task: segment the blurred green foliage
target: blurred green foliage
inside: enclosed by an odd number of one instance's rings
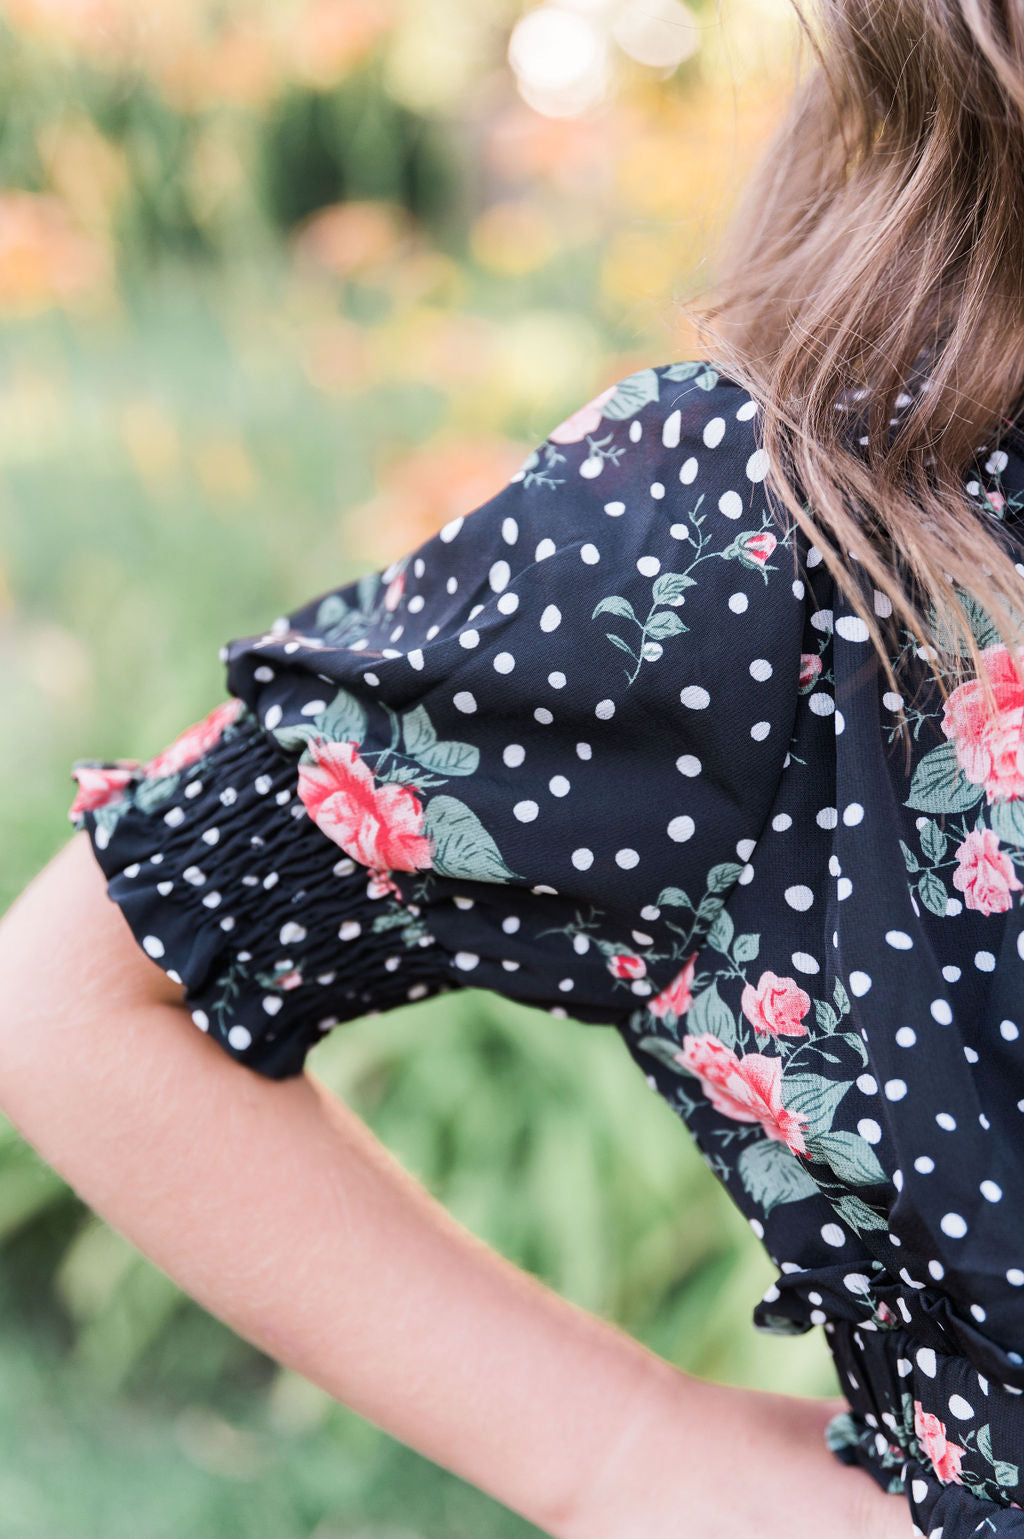
[[[10,748],[0,759],[5,854],[0,904],[8,903],[67,836],[73,757],[150,756],[223,697],[221,643],[262,630],[276,614],[399,554],[493,493],[552,424],[636,362],[693,356],[671,304],[686,288],[738,148],[763,134],[779,92],[755,61],[740,107],[716,113],[724,85],[712,41],[673,75],[634,71],[603,115],[546,121],[517,98],[502,52],[519,5],[445,2],[446,29],[425,30],[421,7],[323,0],[222,10],[194,2],[133,12],[116,0],[75,8],[0,0],[0,701]],[[197,1539],[442,1539],[532,1532],[508,1511],[396,1443],[234,1335],[86,1208],[5,1123],[0,1125],[0,1530],[6,1539],[193,1533]],[[755,1333],[749,1313],[775,1272],[671,1110],[649,1090],[616,1034],[468,990],[342,1027],[317,1046],[310,1065],[468,1228],[582,1306],[608,1316],[681,1367],[714,1378],[816,1394],[836,1390],[821,1333],[784,1340]]]

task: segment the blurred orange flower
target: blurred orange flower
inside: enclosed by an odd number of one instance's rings
[[[8,190],[0,193],[0,311],[32,312],[56,304],[72,303],[104,287],[110,276],[110,261],[107,247],[75,226],[62,202],[53,197]]]
[[[293,246],[298,257],[341,277],[347,277],[396,256],[408,244],[413,228],[410,218],[400,206],[381,201],[364,200],[334,204],[318,210],[302,223],[294,237]]]

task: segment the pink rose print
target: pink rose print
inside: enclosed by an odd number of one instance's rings
[[[740,1003],[743,1013],[756,1029],[774,1035],[800,1036],[807,1035],[807,1028],[800,1023],[812,1004],[807,993],[791,977],[780,977],[769,970],[762,972],[756,987],[747,983],[742,991]]]
[[[598,428],[602,419],[602,408],[615,393],[617,386],[612,385],[574,412],[547,435],[553,443],[566,444],[578,442]]]
[[[1024,796],[1024,679],[1006,647],[994,644],[982,650],[985,672],[992,682],[996,703],[995,712],[987,712],[979,680],[969,680],[952,691],[944,706],[941,722],[943,733],[954,742],[957,761],[969,781],[984,787],[988,804]],[[1024,653],[1024,649],[1018,649],[1018,661]]]
[[[400,890],[387,874],[392,870],[412,871],[430,867],[433,853],[430,839],[422,833],[424,810],[419,800],[411,790],[397,783],[375,784],[370,766],[359,757],[355,742],[313,739],[307,747],[315,763],[299,762],[298,793],[308,813],[320,829],[352,857],[370,869],[374,897],[389,891],[400,897]]]
[[[300,971],[294,969],[276,980],[278,988],[289,990],[301,985],[302,981],[302,975]]]
[[[634,954],[626,953],[618,953],[610,956],[607,963],[609,971],[616,977],[622,979],[636,979],[644,977],[646,973],[646,964],[642,958]]]
[[[738,542],[744,557],[752,563],[763,567],[770,558],[776,547],[777,539],[769,530],[745,534],[740,536]]]
[[[397,574],[387,587],[384,598],[384,608],[390,612],[396,609],[401,599],[405,585],[405,574],[404,570]]]
[[[962,1456],[965,1451],[961,1446],[947,1441],[945,1425],[933,1414],[924,1412],[921,1401],[914,1399],[914,1419],[915,1431],[927,1456],[933,1465],[940,1481],[947,1483],[951,1481],[962,1484],[960,1469]]]
[[[808,1120],[786,1109],[781,1100],[782,1062],[780,1058],[754,1053],[739,1057],[712,1034],[684,1035],[682,1050],[672,1056],[698,1076],[714,1108],[737,1121],[760,1123],[769,1137],[784,1143],[796,1154],[806,1154],[807,1150],[802,1130]]]
[[[665,988],[648,1003],[648,1011],[659,1019],[664,1018],[667,1013],[671,1012],[678,1018],[683,1016],[692,1003],[691,987],[698,953],[695,951],[669,985]]]
[[[71,774],[79,788],[68,811],[68,819],[74,823],[86,810],[94,810],[118,798],[125,787],[131,782],[140,766],[134,761],[124,761],[124,767],[116,768],[81,765],[73,768]]]
[[[816,680],[822,671],[822,663],[820,655],[812,653],[800,653],[800,669],[798,681],[798,686],[801,691],[808,689]]]
[[[972,831],[956,850],[958,866],[952,877],[953,885],[963,893],[966,907],[988,915],[994,912],[1004,912],[1013,906],[1012,892],[1024,889],[1007,854],[1000,848],[998,836],[990,829]]]
[[[217,706],[198,722],[187,728],[172,741],[170,745],[143,766],[143,772],[148,777],[155,778],[169,776],[202,757],[219,739],[227,725],[235,719],[244,707],[240,698],[232,698]]]

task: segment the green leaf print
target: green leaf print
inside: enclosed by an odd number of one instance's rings
[[[297,724],[284,726],[272,729],[274,737],[280,746],[287,751],[292,752],[305,750],[312,738],[317,737],[317,729],[311,724]]]
[[[639,1039],[639,1047],[643,1049],[649,1054],[665,1064],[675,1072],[679,1074],[692,1074],[674,1055],[679,1051],[678,1046],[666,1038],[648,1035]]]
[[[818,1194],[819,1189],[795,1154],[780,1140],[761,1138],[745,1147],[738,1158],[737,1170],[745,1191],[768,1212],[779,1203],[796,1201]]]
[[[340,622],[349,613],[349,607],[346,601],[340,594],[333,593],[326,596],[321,602],[317,609],[314,624],[315,630],[326,630]]]
[[[709,1033],[721,1040],[725,1046],[732,1048],[736,1047],[737,1037],[736,1023],[733,1013],[718,996],[717,987],[714,983],[696,996],[687,1013],[688,1030],[696,1034]]]
[[[728,954],[734,932],[734,923],[730,914],[723,909],[717,916],[707,935],[707,942],[710,946],[724,954]]]
[[[941,878],[934,871],[927,871],[921,876],[918,886],[919,895],[927,908],[939,917],[945,917],[947,910],[947,891]]]
[[[927,819],[921,829],[921,845],[926,856],[933,862],[941,861],[945,853],[947,844],[947,837],[932,819]]]
[[[993,803],[989,809],[989,816],[992,829],[1004,843],[1020,846],[1024,844],[1024,800],[1017,798],[1006,801]]]
[[[639,625],[640,623],[631,603],[623,597],[616,595],[611,595],[598,602],[590,618],[595,619],[600,613],[612,613],[632,620]]]
[[[723,892],[732,887],[743,870],[743,866],[735,862],[725,862],[712,867],[707,874],[706,884],[709,891],[716,892]]]
[[[359,578],[357,585],[357,594],[360,608],[364,611],[368,611],[372,608],[377,596],[381,583],[381,574],[376,571],[369,571]]]
[[[403,734],[406,750],[412,757],[418,757],[422,750],[429,747],[437,741],[436,731],[424,706],[419,705],[401,717]]]
[[[969,626],[980,648],[999,642],[999,634],[992,618],[975,597],[958,588],[957,597],[967,613]],[[959,650],[965,657],[970,651],[950,618],[948,622],[946,612],[939,612],[936,606],[931,605],[930,616],[938,646],[945,651]]]
[[[635,658],[636,654],[626,641],[614,633],[605,632],[607,639],[622,650],[628,653],[631,657]]]
[[[907,870],[911,872],[916,872],[920,868],[920,864],[915,854],[901,838],[899,842],[904,858]]]
[[[357,698],[344,689],[339,689],[327,708],[313,719],[313,724],[319,734],[327,740],[337,742],[349,741],[361,744],[366,734],[367,720],[365,708]]]
[[[834,1082],[812,1072],[783,1077],[783,1102],[788,1110],[806,1119],[805,1137],[815,1137],[830,1131],[837,1106],[850,1087],[850,1082]]]
[[[478,768],[480,755],[477,746],[452,740],[453,741],[439,741],[423,747],[416,756],[419,762],[427,769],[444,776],[473,774]]]
[[[1005,1461],[999,1460],[993,1462],[993,1476],[998,1484],[1005,1487],[1014,1486],[1018,1483],[1018,1465]]]
[[[854,1184],[869,1185],[885,1180],[885,1173],[871,1145],[858,1135],[847,1131],[840,1130],[821,1134],[808,1143],[812,1158],[820,1159],[830,1166],[839,1181]]]
[[[842,979],[836,978],[833,991],[833,997],[836,1007],[842,1014],[846,1014],[850,1012],[851,1006],[848,994],[841,980]]]
[[[143,812],[150,812],[168,800],[178,785],[181,777],[179,772],[172,775],[153,778],[143,777],[134,783],[134,801]],[[193,770],[195,766],[190,764],[189,771]]]
[[[442,876],[494,882],[505,882],[517,878],[502,858],[495,842],[471,809],[453,796],[439,795],[428,801],[424,822],[424,831],[434,842],[433,869]]]
[[[755,959],[758,955],[760,938],[759,934],[747,932],[736,937],[733,947],[733,958],[738,965]]]
[[[661,640],[685,632],[688,628],[675,612],[671,610],[665,610],[654,614],[647,623],[645,630],[646,637]]]
[[[849,1045],[856,1048],[865,1066],[868,1064],[868,1055],[866,1046],[860,1034],[855,1032],[841,1033],[842,1040],[846,1041]]]
[[[990,1424],[986,1423],[976,1431],[976,1437],[977,1447],[989,1463],[993,1463],[993,1456],[991,1442]]]
[[[620,382],[614,394],[602,407],[602,416],[608,419],[619,421],[635,416],[645,404],[659,399],[659,380],[655,368],[645,368],[631,375]]]
[[[829,1002],[821,1000],[814,1000],[814,1006],[817,1023],[821,1032],[830,1033],[835,1031],[839,1023],[839,1017],[836,1011]]]
[[[974,806],[983,795],[983,788],[969,781],[957,762],[954,743],[950,742],[931,750],[923,756],[916,768],[911,782],[910,793],[904,805],[923,811],[936,813],[964,811]]]
[[[687,574],[663,573],[657,577],[653,585],[652,594],[655,603],[662,604],[669,604],[682,597],[687,587],[696,585],[696,579]]]
[[[673,906],[692,907],[692,903],[688,896],[683,890],[676,887],[666,887],[660,892],[656,901],[658,907]]]
[[[672,382],[681,382],[692,378],[701,372],[705,365],[701,362],[686,361],[674,363],[664,370],[664,378]]]
[[[860,1198],[852,1194],[847,1194],[840,1198],[834,1204],[838,1212],[857,1233],[868,1230],[888,1229],[888,1220],[872,1209]]]

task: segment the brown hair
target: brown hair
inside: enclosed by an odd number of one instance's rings
[[[727,221],[711,292],[682,303],[709,357],[759,401],[760,441],[770,460],[766,485],[788,507],[867,626],[893,690],[900,691],[889,653],[897,624],[908,627],[941,690],[977,675],[990,708],[994,701],[980,651],[994,640],[1015,648],[1022,638],[1022,574],[999,514],[966,492],[965,470],[1024,429],[1014,421],[1024,405],[1024,5],[985,0],[819,0],[817,37],[795,0],[801,40],[809,39],[817,63],[802,79],[803,48],[798,49],[792,102]],[[843,555],[850,554],[877,591],[873,598]]]

